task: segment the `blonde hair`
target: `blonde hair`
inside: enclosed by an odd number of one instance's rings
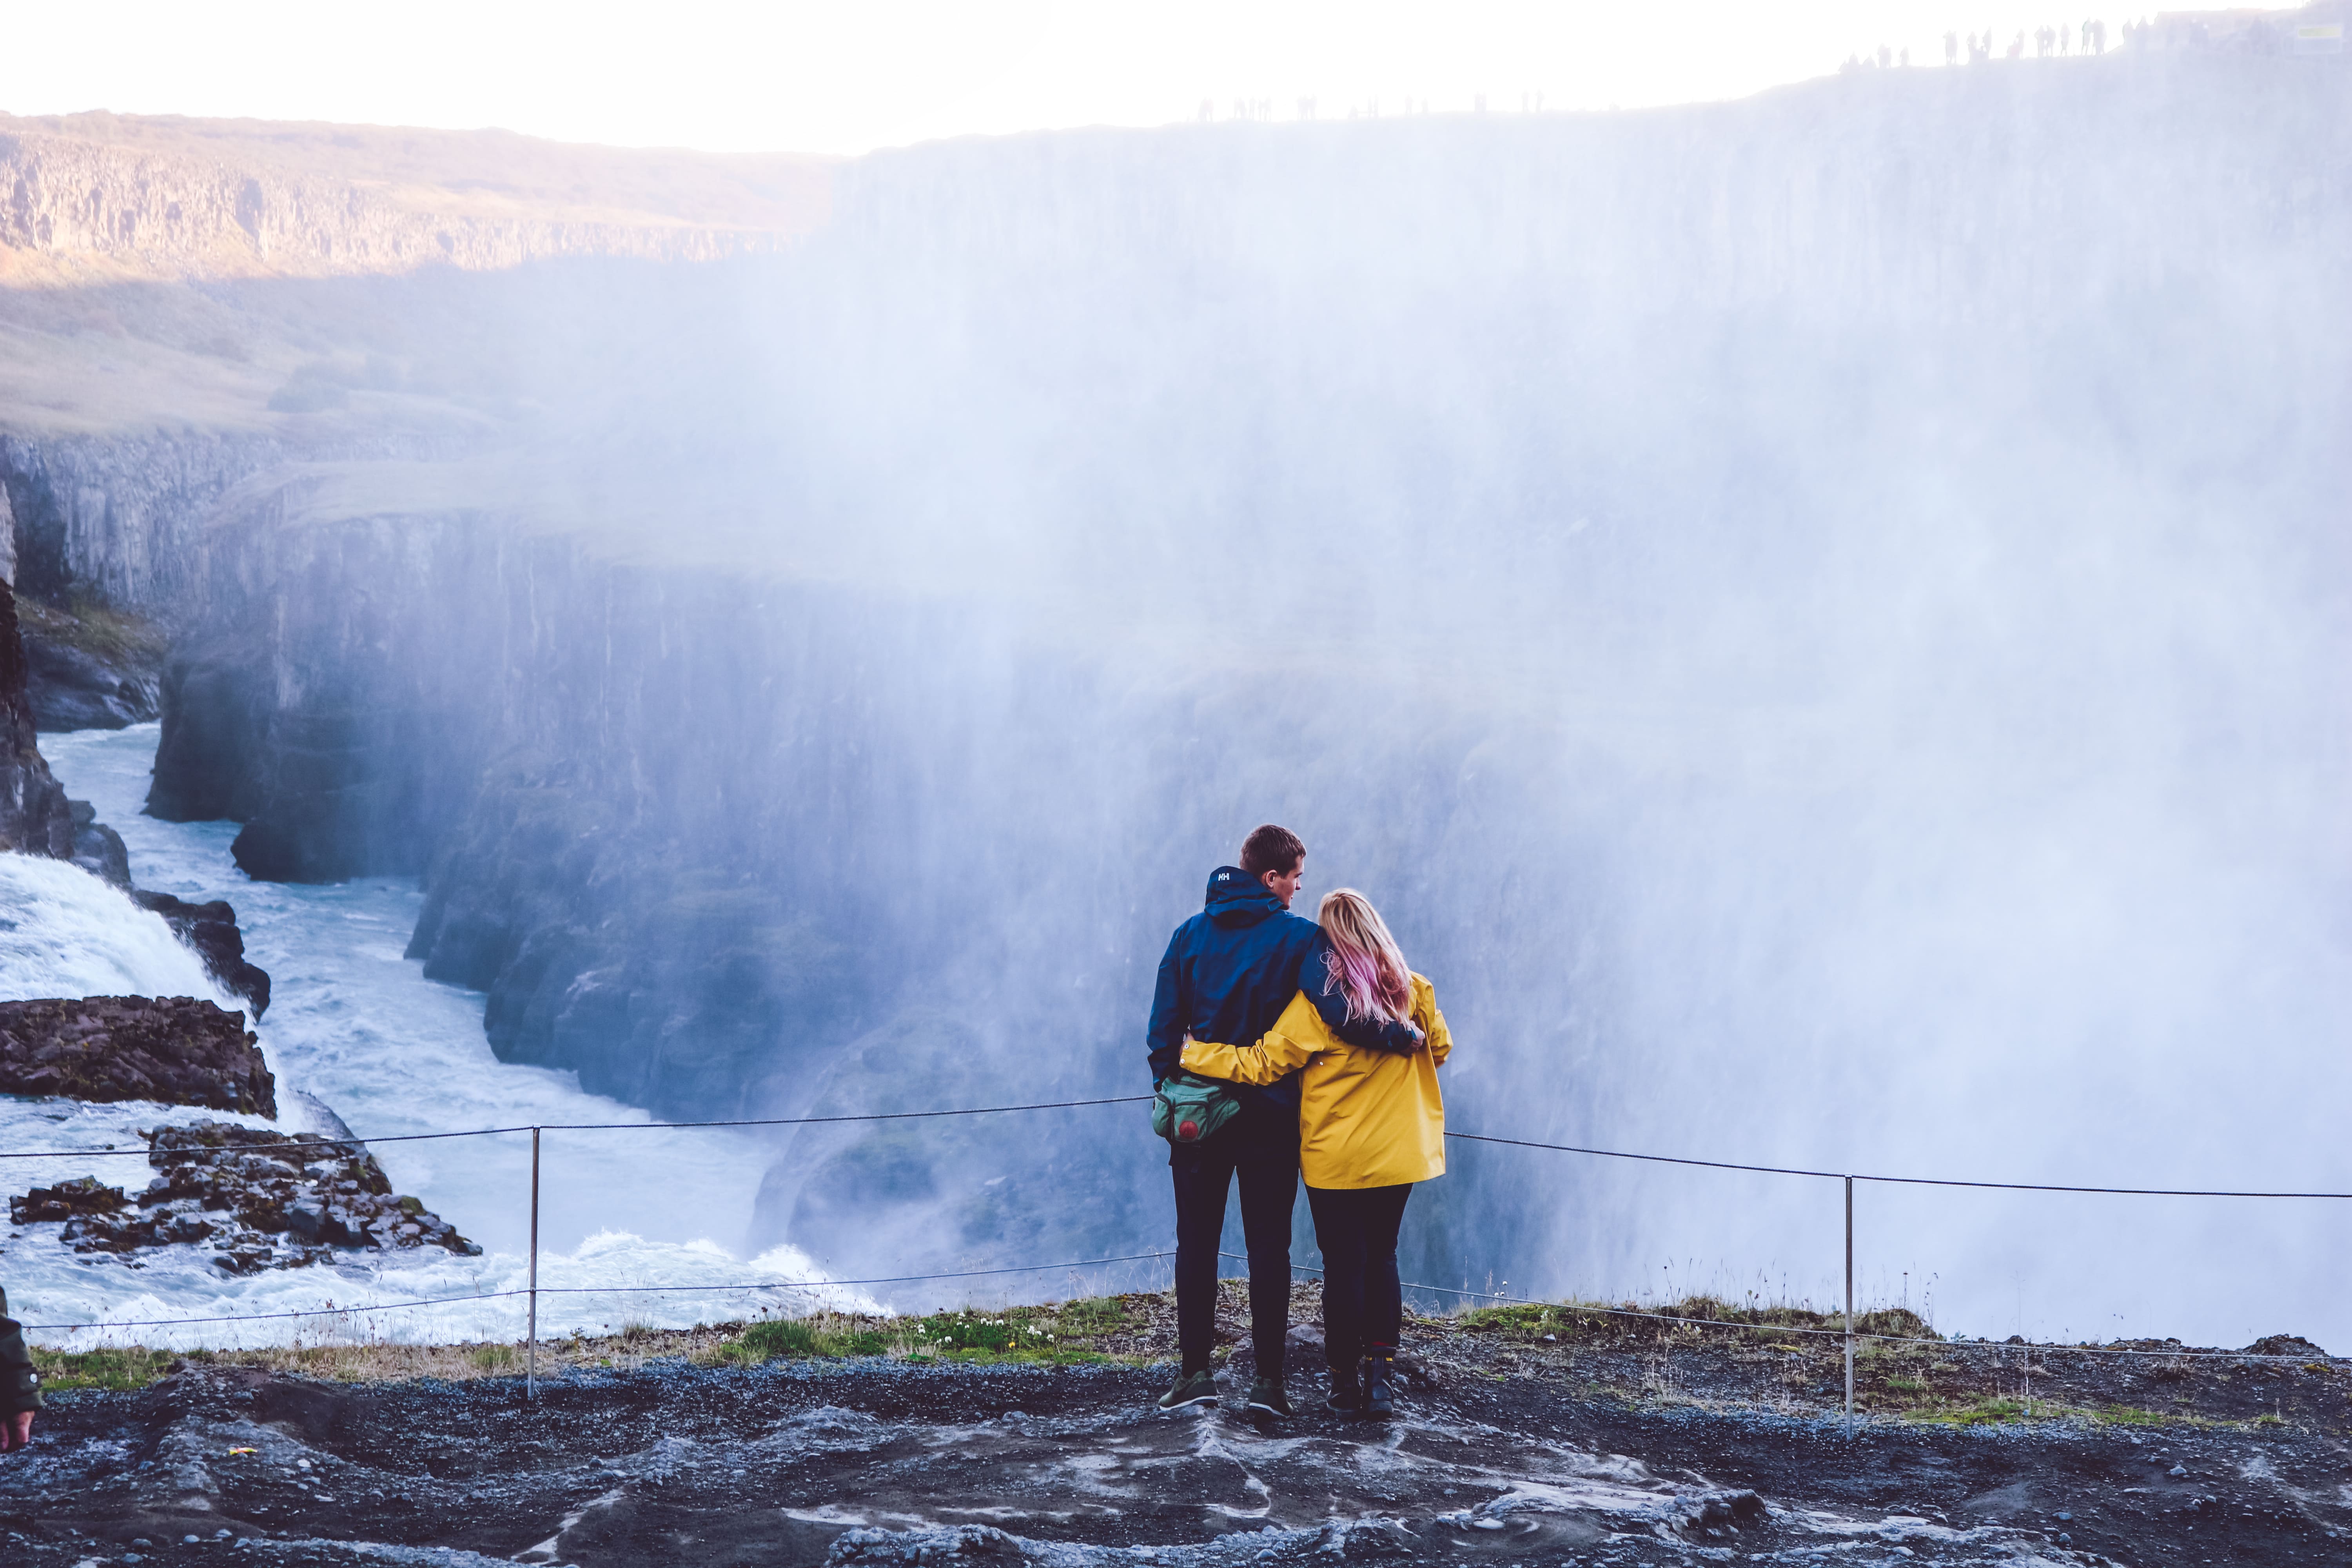
[[[1318,917],[1331,949],[1325,955],[1328,992],[1335,986],[1344,994],[1349,1020],[1369,1017],[1385,1021],[1404,1021],[1412,1005],[1411,973],[1394,939],[1377,910],[1361,893],[1350,889],[1335,889],[1321,899]]]

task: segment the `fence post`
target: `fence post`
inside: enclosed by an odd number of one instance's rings
[[[1855,1350],[1853,1299],[1853,1178],[1850,1174],[1844,1178],[1845,1219],[1844,1412],[1849,1422],[1853,1418],[1854,1400],[1854,1366]]]
[[[528,1262],[527,1400],[535,1400],[537,1277],[540,1218],[541,1127],[532,1126],[529,1258]]]

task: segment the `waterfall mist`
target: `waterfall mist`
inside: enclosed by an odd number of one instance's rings
[[[2346,1188],[2311,1083],[2340,1071],[2345,990],[2345,370],[2323,258],[2347,234],[2341,107],[2276,100],[2222,130],[2220,106],[2248,81],[2116,72],[2010,89],[1961,79],[1559,126],[1376,126],[982,144],[867,161],[822,281],[759,297],[775,314],[781,536],[852,582],[915,584],[1083,675],[1044,678],[1005,658],[908,677],[939,689],[908,752],[955,774],[889,879],[949,927],[898,958],[954,1032],[906,1068],[978,1049],[1005,1086],[1040,1082],[1039,1059],[1109,1058],[1138,1088],[1137,1037],[1159,943],[1251,823],[1279,819],[1308,839],[1310,887],[1356,884],[1380,900],[1457,1025],[1453,1124],[1508,1136],[1807,1167],[2033,1183]],[[1860,1215],[1864,1289],[1932,1300],[1953,1329],[2250,1338],[2273,1321],[2339,1324],[2327,1260],[2346,1228],[2333,1207],[1864,1188]],[[1835,1296],[1840,1239],[1834,1184],[1683,1173],[1457,1143],[1453,1175],[1413,1212],[1412,1277],[1444,1285]],[[978,1156],[913,1184],[952,1212],[989,1165]],[[2260,143],[2333,172],[2293,189],[2253,172]],[[787,1161],[771,1190],[864,1170]],[[1150,1165],[1150,1146],[1117,1127],[1118,1161]]]

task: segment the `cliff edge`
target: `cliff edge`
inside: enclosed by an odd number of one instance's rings
[[[829,162],[788,154],[729,155],[562,145],[496,131],[466,132],[92,114],[0,119],[0,285],[45,287],[137,279],[352,276],[445,265],[480,271],[559,256],[596,255],[695,261],[774,248],[819,226],[829,214]]]

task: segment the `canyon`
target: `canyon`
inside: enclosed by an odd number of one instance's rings
[[[1974,1157],[1961,1131],[2029,1064],[2062,1103],[2100,1092],[2118,1031],[2154,1061],[2185,1060],[2227,1032],[2258,1081],[2290,1077],[2334,1024],[2327,956],[2287,940],[2347,760],[2321,733],[2341,660],[2345,377],[2334,270],[2352,233],[2352,118],[2326,62],[2122,56],[2039,68],[1862,74],[1729,104],[1642,113],[1065,132],[771,165],[386,132],[80,121],[0,126],[16,204],[0,221],[0,468],[16,593],[63,626],[110,614],[154,628],[155,816],[238,822],[237,863],[264,880],[416,876],[428,895],[409,945],[429,977],[481,991],[493,1048],[670,1118],[822,1115],[1138,1093],[1152,964],[1207,872],[1256,820],[1290,820],[1323,871],[1373,890],[1471,1051],[1447,1090],[1460,1123],[1570,1142],[1682,1142],[1791,1163],[1915,1159],[1901,1105],[1958,1094],[1937,1157]],[[1059,1121],[1007,1161],[1000,1129],[779,1132],[759,1229],[861,1273],[1092,1257],[1158,1237],[1164,1179],[1102,1119]],[[1655,1268],[1627,1184],[1579,1169],[1574,1218],[1527,1166],[1469,1162],[1416,1205],[1407,1271],[1443,1283],[1520,1267],[1529,1287]],[[1653,1228],[1706,1256],[1804,1235],[1806,1198],[1675,1196]],[[1857,1096],[1835,1133],[1789,1109],[1791,1080]],[[26,781],[24,828],[56,842],[58,808]],[[2158,1158],[2128,1117],[2102,1159]],[[1963,1088],[1918,1065],[1987,1050]],[[2263,1002],[2249,1032],[2234,978],[2260,972]]]

